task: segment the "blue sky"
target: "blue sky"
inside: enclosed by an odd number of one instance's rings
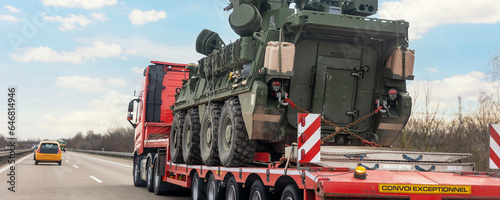
[[[102,134],[109,128],[119,126],[129,126],[126,120],[126,105],[132,97],[134,90],[139,89],[142,79],[141,70],[152,60],[157,60],[184,63],[196,62],[202,56],[194,51],[194,40],[204,27],[217,32],[227,43],[238,38],[229,27],[227,18],[230,13],[222,11],[229,1],[223,0],[157,1],[86,0],[31,0],[23,1],[5,0],[0,2],[0,85],[5,91],[0,93],[0,111],[6,113],[7,87],[16,85],[18,104],[17,137],[24,139],[29,138],[54,139],[70,137],[80,131],[85,133],[88,129]],[[494,0],[480,0],[469,6],[470,2],[465,0],[449,1],[416,0],[387,1],[379,0],[379,17],[390,19],[404,19],[410,22],[410,48],[416,49],[415,81],[409,82],[411,93],[422,93],[422,85],[431,85],[436,102],[443,102],[443,110],[453,113],[457,106],[457,97],[461,95],[468,106],[473,106],[480,91],[493,89],[498,83],[485,81],[488,76],[488,63],[493,56],[500,53],[500,8]],[[6,117],[0,117],[0,124],[6,124]],[[2,128],[0,134],[6,135],[6,129]]]

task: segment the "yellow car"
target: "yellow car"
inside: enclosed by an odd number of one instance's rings
[[[60,146],[58,142],[42,141],[39,145],[35,155],[35,165],[38,165],[39,162],[57,162],[59,166],[60,165],[62,164],[62,152],[60,148]]]

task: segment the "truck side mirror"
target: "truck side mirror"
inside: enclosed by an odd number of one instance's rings
[[[134,101],[136,101],[136,99],[135,99],[131,101],[130,100],[128,107],[128,111],[129,113],[134,111]]]
[[[133,114],[131,113],[129,113],[127,117],[128,122],[129,121],[132,121],[133,117]]]

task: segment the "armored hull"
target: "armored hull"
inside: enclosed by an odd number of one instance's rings
[[[321,127],[324,145],[363,145],[367,143],[390,146],[407,122],[411,111],[411,99],[406,89],[406,80],[412,80],[414,52],[408,49],[408,23],[404,21],[381,20],[366,17],[376,13],[378,1],[374,0],[357,0],[344,2],[340,0],[320,1],[296,1],[295,6],[284,0],[232,0],[226,10],[232,10],[228,23],[241,38],[230,44],[224,44],[217,34],[209,30],[203,30],[197,38],[196,50],[206,56],[197,63],[189,65],[189,77],[176,92],[176,101],[173,108],[175,114],[171,135],[174,139],[170,149],[173,161],[194,164],[240,166],[252,161],[255,152],[268,152],[274,160],[280,158],[285,146],[297,141],[297,113],[302,112],[320,113],[325,121]],[[201,155],[194,153],[201,150]]]

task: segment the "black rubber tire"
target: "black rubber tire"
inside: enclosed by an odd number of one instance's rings
[[[218,143],[219,157],[222,165],[228,167],[233,167],[242,166],[253,161],[255,150],[255,142],[250,140],[247,133],[243,119],[238,98],[232,98],[227,101],[222,109],[218,133]]]
[[[162,176],[159,175],[159,171],[160,173],[158,154],[156,154],[154,158],[154,163],[153,170],[155,178],[154,179],[153,186],[154,190],[154,194],[159,195],[187,195],[189,191],[188,190],[188,189],[177,185],[162,181]]]
[[[211,174],[209,178],[208,179],[206,187],[206,191],[205,193],[207,198],[205,199],[210,200],[220,200],[224,199],[224,196],[225,192],[223,191],[218,191],[221,190],[220,186],[220,182],[216,180],[214,174]]]
[[[61,166],[62,165],[62,161],[58,161],[58,165]]]
[[[181,111],[175,114],[171,127],[170,140],[170,154],[172,162],[177,163],[183,163],[182,150],[182,133],[184,122],[185,113]]]
[[[185,117],[182,134],[182,151],[185,164],[201,164],[202,160],[200,154],[200,127],[198,108],[193,108],[189,109]]]
[[[35,161],[35,165],[38,165],[38,161],[36,159]]]
[[[205,184],[204,180],[200,178],[199,177],[197,173],[198,172],[195,172],[192,177],[191,184],[191,196],[193,200],[202,200],[206,199],[205,192],[206,191]]]
[[[220,165],[219,155],[218,150],[217,143],[218,139],[217,137],[218,133],[219,123],[221,112],[221,107],[222,107],[220,103],[210,103],[207,108],[202,118],[201,126],[200,139],[200,143],[201,157],[204,164],[209,166],[213,166]]]
[[[249,196],[249,200],[268,200],[270,199],[268,190],[266,188],[261,180],[257,180],[252,184]]]
[[[139,156],[135,157],[134,158],[133,175],[133,180],[135,188],[136,187],[144,187],[146,183],[142,180],[140,178],[140,170],[139,172],[140,167],[141,157]]]
[[[281,196],[281,200],[301,200],[303,199],[303,195],[302,194],[299,190],[297,186],[298,185],[292,184],[288,184],[283,191]]]
[[[233,200],[248,199],[245,194],[245,192],[241,185],[242,184],[237,183],[234,177],[230,177],[227,184],[225,196],[226,196],[226,200]]]
[[[153,173],[152,161],[153,157],[154,159],[154,154],[150,154],[152,153],[148,154],[148,159],[146,163],[147,174],[146,177],[147,177],[146,184],[146,189],[150,192],[154,192],[154,179],[155,177],[153,175],[154,171]]]

